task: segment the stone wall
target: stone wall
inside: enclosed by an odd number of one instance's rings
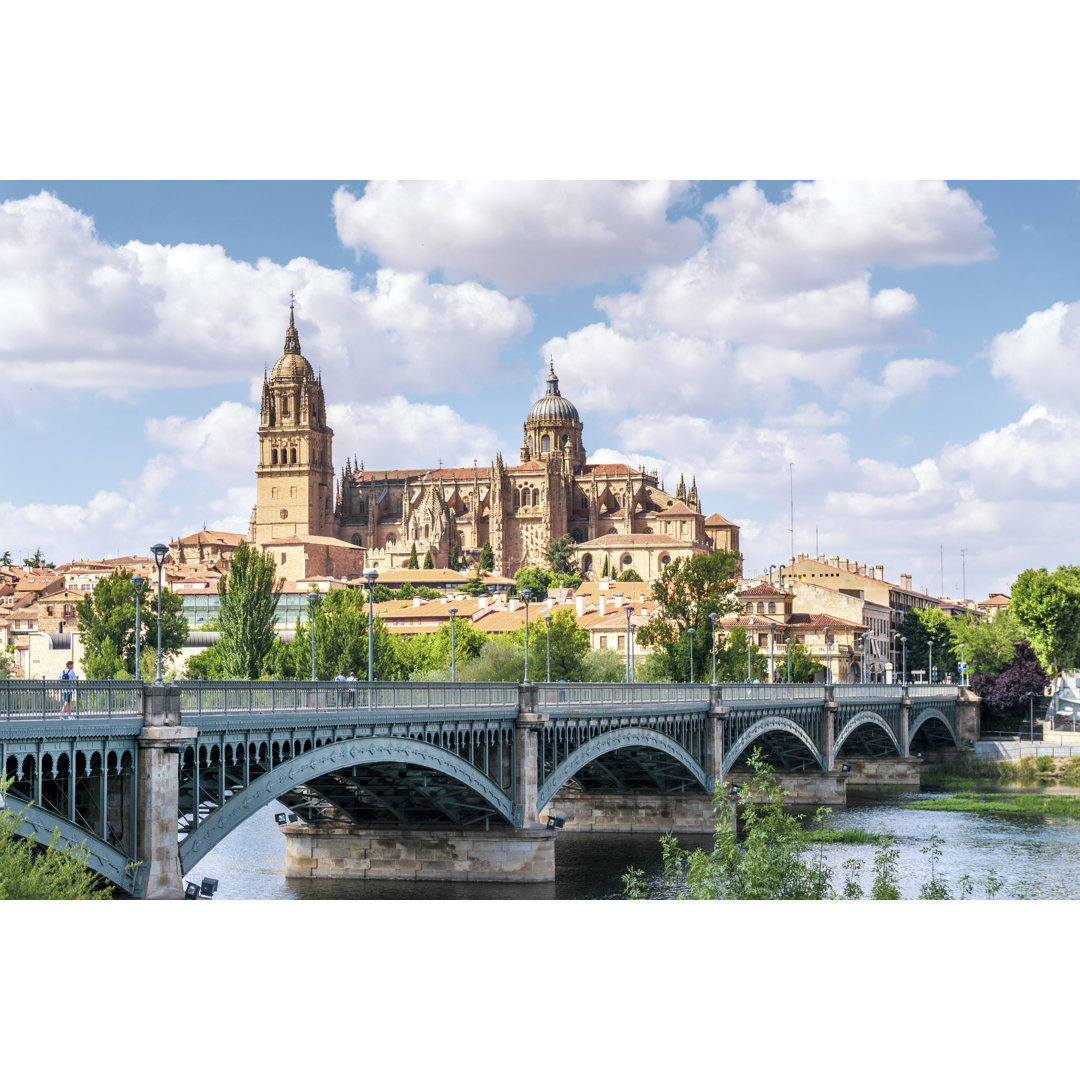
[[[502,829],[485,833],[458,830],[428,831],[289,825],[281,829],[286,837],[286,877],[402,880],[488,881],[543,882],[555,880],[554,830],[543,829],[516,830]]]
[[[665,832],[711,834],[715,826],[715,816],[711,797],[702,792],[662,794],[658,793],[583,793],[563,789],[551,800],[540,816],[545,823],[549,814],[562,814],[566,818],[564,829],[569,831],[649,833]]]
[[[849,786],[870,787],[882,787],[899,786],[920,788],[920,772],[918,760],[913,758],[867,758],[843,757],[842,762],[851,766],[851,771],[848,775]]]

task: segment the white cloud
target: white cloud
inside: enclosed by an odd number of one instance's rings
[[[373,252],[384,266],[423,272],[441,270],[449,281],[477,277],[491,281],[501,290],[516,293],[587,283],[683,258],[691,253],[701,239],[700,225],[687,218],[669,222],[667,212],[690,185],[667,181],[621,182],[591,181],[374,181],[369,182],[361,198],[342,187],[333,197],[339,239],[348,246]]]
[[[98,240],[91,219],[44,192],[34,197],[0,203],[0,272],[5,282],[0,308],[5,334],[0,346],[0,364],[7,380],[116,394],[141,388],[190,387],[243,379],[280,357],[287,316],[284,304],[291,290],[297,294],[297,320],[306,354],[335,378],[361,377],[375,393],[409,385],[430,392],[490,377],[499,362],[499,350],[531,329],[532,315],[524,303],[476,284],[450,285],[431,283],[421,275],[381,269],[370,284],[355,287],[351,274],[299,257],[282,267],[265,258],[254,265],[230,259],[220,246],[184,244],[170,246],[133,241],[118,247]]]
[[[1069,304],[1057,302],[1048,309],[1030,314],[1022,327],[1016,330],[999,334],[993,340],[988,351],[993,375],[1006,380],[1028,400],[1075,417],[1080,409],[1080,301]]]
[[[955,366],[933,359],[898,359],[888,363],[882,371],[880,383],[874,385],[861,378],[854,379],[845,389],[843,400],[845,405],[856,406],[865,405],[872,415],[878,415],[899,397],[927,390],[929,382],[933,377],[946,377],[956,374],[958,370]]]

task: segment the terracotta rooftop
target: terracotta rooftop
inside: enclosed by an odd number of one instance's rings
[[[733,526],[734,524],[722,516],[718,513],[714,513],[707,518],[706,517],[704,524],[707,526],[714,526],[718,525],[723,526]]]

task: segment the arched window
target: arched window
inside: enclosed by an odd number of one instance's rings
[[[752,601],[746,604],[746,613],[752,614],[754,609]]]
[[[582,564],[582,568],[583,572],[590,572],[592,568],[592,554],[587,554],[583,557]]]
[[[757,613],[764,613],[764,603],[759,601],[757,604]]]
[[[520,508],[520,491],[517,489],[514,490],[513,505],[514,509],[516,510]]]
[[[767,606],[768,613],[772,614],[776,612],[776,607],[775,602],[770,601]]]
[[[546,453],[550,451],[550,436],[546,434],[542,436],[541,443],[541,453]]]
[[[528,446],[531,454],[534,450],[534,437],[530,434],[528,440]]]
[[[589,507],[589,499],[587,495],[582,495],[580,501],[580,508],[586,511]]]
[[[361,537],[359,533],[354,533],[351,538],[351,543],[356,546],[361,546]]]
[[[532,506],[540,506],[540,493],[539,489],[533,489]]]
[[[296,452],[296,448],[294,446],[291,450],[291,464],[295,464],[297,460]]]
[[[272,449],[272,455],[271,464],[275,465],[278,464],[278,453],[277,449]]]

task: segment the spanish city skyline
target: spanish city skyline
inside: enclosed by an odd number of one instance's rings
[[[915,588],[954,597],[1006,590],[1024,567],[1067,563],[1074,513],[1075,355],[1080,338],[1080,292],[1072,257],[1080,231],[1080,189],[1071,182],[359,182],[25,182],[0,182],[0,253],[9,434],[21,452],[0,500],[6,527],[0,545],[20,561],[39,546],[52,561],[131,554],[205,526],[244,534],[254,502],[259,397],[264,371],[279,357],[292,293],[304,353],[324,381],[337,472],[350,456],[370,469],[486,465],[499,453],[517,455],[523,417],[543,391],[550,362],[581,415],[589,460],[655,468],[669,489],[696,476],[704,514],[719,513],[739,525],[747,575],[786,561],[793,549],[882,564],[890,581],[910,572]]]

